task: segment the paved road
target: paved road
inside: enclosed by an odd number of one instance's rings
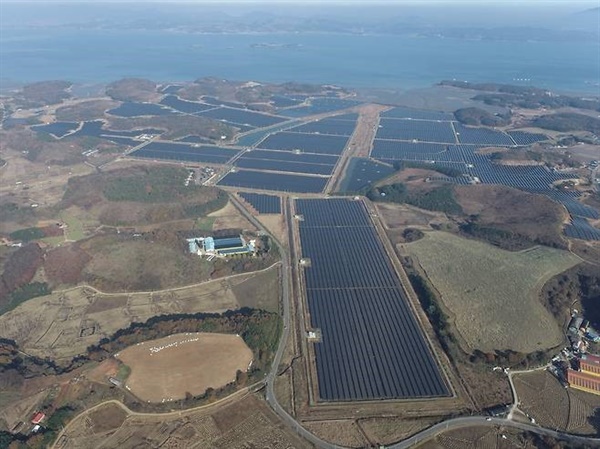
[[[296,262],[291,259],[290,253],[272,236],[282,256],[282,286],[283,320],[284,328],[278,349],[275,355],[271,369],[266,379],[266,400],[278,416],[291,428],[302,437],[313,444],[318,448],[327,449],[343,449],[343,447],[325,441],[314,435],[304,428],[279,404],[274,391],[274,383],[289,335],[290,326],[291,274],[291,264]],[[600,446],[600,438],[594,438],[580,437],[530,424],[517,422],[504,418],[497,418],[480,416],[454,418],[440,423],[422,431],[405,440],[385,447],[391,449],[403,449],[410,448],[445,431],[455,429],[472,426],[504,426],[561,439],[568,442]],[[230,196],[232,203],[258,229],[266,234],[270,234],[258,220],[244,208],[236,198]],[[292,233],[293,219],[289,202],[285,204],[290,246],[293,245]]]

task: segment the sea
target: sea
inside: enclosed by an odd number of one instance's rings
[[[410,89],[427,87],[446,79],[531,85],[559,92],[600,95],[600,42],[589,41],[545,42],[518,42],[382,35],[300,33],[260,34],[195,34],[166,31],[62,29],[63,28],[31,30],[5,29],[0,34],[0,87],[51,79],[60,79],[85,84],[104,83],[127,77],[141,77],[160,82],[173,81],[188,81],[208,76],[234,80],[249,80],[278,83],[291,81],[307,83],[334,84],[349,88]]]

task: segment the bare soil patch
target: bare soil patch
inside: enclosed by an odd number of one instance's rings
[[[429,228],[433,226],[440,226],[449,222],[448,218],[442,213],[429,211],[404,204],[378,203],[374,203],[386,229],[390,229],[408,227]]]
[[[94,434],[102,434],[109,431],[118,429],[123,423],[127,417],[127,413],[120,407],[114,404],[107,404],[107,405],[97,409],[90,413],[88,416],[90,420],[91,430]]]
[[[269,214],[262,214],[256,217],[264,226],[282,245],[287,246],[288,236],[287,226],[286,225],[284,216],[280,214],[275,215]]]
[[[286,448],[307,449],[314,446],[307,443],[286,427],[261,399],[250,395],[240,399],[227,400],[217,406],[188,411],[179,411],[170,414],[142,415],[130,414],[116,431],[108,430],[102,439],[95,433],[90,425],[90,419],[86,413],[81,414],[68,425],[62,444],[61,449],[77,449],[85,447],[91,449],[109,448],[130,449],[145,447],[178,448],[189,448],[193,447],[227,449],[262,448]]]
[[[246,371],[252,359],[252,352],[240,337],[234,335],[218,334],[192,333],[188,334],[178,334],[157,340],[148,341],[126,349],[120,352],[117,357],[132,369],[127,381],[127,387],[142,400],[153,402],[162,402],[184,398],[188,392],[195,396],[204,393],[207,388],[218,388],[235,380],[237,370]]]
[[[560,247],[565,246],[565,240],[562,235],[562,227],[568,217],[563,207],[544,196],[531,194],[507,187],[494,185],[475,185],[471,186],[456,186],[454,190],[455,197],[466,215],[476,216],[474,222],[480,226],[491,227],[525,236],[533,241]]]
[[[221,279],[203,283],[193,286],[157,292],[122,294],[104,294],[85,287],[80,287],[29,300],[23,303],[16,308],[0,316],[0,335],[15,340],[23,351],[42,357],[48,357],[60,361],[83,353],[88,346],[98,343],[100,339],[111,336],[116,331],[127,327],[133,322],[143,322],[154,316],[174,313],[221,312],[238,309],[241,304],[235,294],[241,294],[245,298],[252,298],[255,292],[248,288],[234,292],[234,286],[255,275],[251,273],[226,279]],[[269,293],[271,298],[278,297],[278,291]],[[277,274],[262,272],[265,278]]]

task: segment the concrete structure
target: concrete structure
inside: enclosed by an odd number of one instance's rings
[[[242,235],[235,237],[224,238],[204,237],[200,237],[187,239],[190,253],[201,255],[213,256],[219,256],[224,257],[239,254],[245,254],[254,253],[255,249],[255,240],[246,240]]]
[[[600,357],[595,355],[585,354],[580,360],[580,370],[578,371],[570,369],[567,370],[567,378],[570,386],[573,388],[599,395],[600,395]]]

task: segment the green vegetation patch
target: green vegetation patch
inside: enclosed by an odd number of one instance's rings
[[[539,299],[542,286],[552,277],[578,264],[581,259],[568,252],[540,246],[519,252],[509,252],[484,243],[441,232],[428,232],[423,239],[405,245],[406,251],[423,269],[434,288],[440,293],[442,302],[454,319],[455,327],[469,347],[463,349],[468,352],[477,349],[487,352],[498,350],[511,350],[527,353],[554,347],[562,342],[563,334],[553,316],[544,308]]]
[[[24,242],[29,242],[29,241],[42,239],[45,235],[44,231],[38,227],[29,227],[31,228],[26,228],[15,231],[9,234],[9,237],[13,240],[18,240]]]
[[[11,292],[9,303],[0,309],[0,315],[9,311],[15,308],[22,303],[30,299],[51,294],[51,290],[47,283],[43,282],[33,282],[24,285]]]
[[[184,181],[187,175],[187,171],[181,168],[167,167],[154,167],[146,169],[146,173],[137,173],[133,176],[120,176],[110,177],[103,190],[103,194],[107,200],[112,201],[157,202],[168,202],[184,198],[202,192],[202,187],[194,185],[185,186]]]
[[[367,197],[373,201],[381,201],[397,203],[406,203],[426,210],[439,211],[452,214],[458,214],[462,213],[462,209],[454,197],[453,191],[451,186],[440,186],[424,192],[408,192],[405,185],[401,183],[397,183],[373,188],[367,192]]]
[[[533,120],[532,125],[537,127],[561,132],[578,131],[588,131],[596,134],[600,132],[600,119],[586,115],[574,113],[558,113],[556,114],[544,115]]]

